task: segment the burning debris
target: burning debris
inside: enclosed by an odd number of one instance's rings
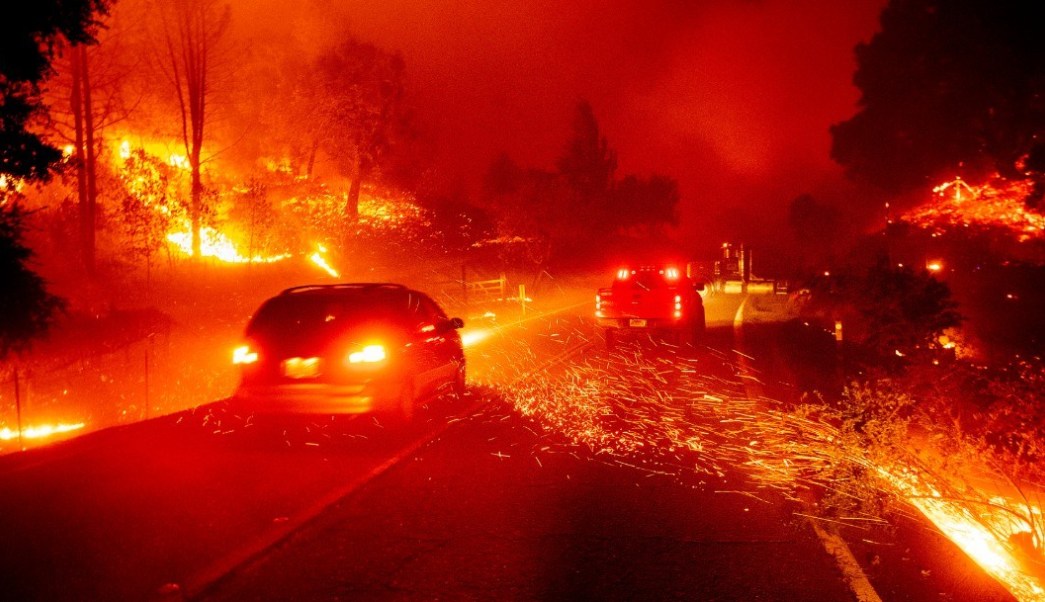
[[[575,453],[585,449],[594,459],[670,476],[687,485],[702,486],[728,479],[728,490],[761,499],[759,491],[770,489],[798,502],[810,491],[822,492],[820,518],[844,527],[864,528],[869,521],[885,524],[884,510],[921,513],[1020,600],[1045,600],[1045,560],[1042,556],[1041,510],[1036,498],[993,475],[984,450],[953,432],[944,433],[912,397],[891,391],[852,386],[838,408],[824,403],[787,404],[767,397],[751,398],[742,385],[745,378],[757,378],[726,354],[708,349],[698,354],[665,344],[639,347],[625,346],[612,353],[590,356],[550,369],[522,343],[502,363],[517,372],[501,390],[515,412],[540,422],[547,434],[537,452]],[[708,362],[718,364],[734,374],[734,378],[716,377]],[[577,340],[585,335],[568,327],[559,338]],[[747,486],[736,484],[736,468],[742,468]],[[962,455],[944,447],[943,442],[965,449]],[[538,371],[542,378],[526,377]]]
[[[1023,200],[1028,194],[1032,184],[1026,181],[1009,182],[998,178],[979,186],[972,186],[958,178],[934,187],[935,201],[909,211],[902,216],[901,220],[939,234],[946,229],[963,228],[991,228],[1011,232],[1019,241],[1040,240],[1045,239],[1045,216],[1026,207]]]

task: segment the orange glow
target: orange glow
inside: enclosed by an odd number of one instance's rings
[[[20,438],[27,439],[40,439],[49,437],[53,435],[60,434],[81,429],[86,425],[83,423],[75,423],[71,424],[43,425],[23,428],[21,433],[8,427],[0,428],[0,440],[7,441],[15,440]]]

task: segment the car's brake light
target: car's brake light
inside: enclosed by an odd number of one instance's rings
[[[371,363],[380,362],[386,359],[387,355],[383,346],[378,344],[366,345],[361,351],[353,352],[348,355],[348,361],[353,364],[360,363]]]
[[[595,317],[602,317],[602,311],[601,313],[602,305],[602,299],[600,294],[596,294],[595,299]]]
[[[678,280],[680,276],[680,273],[677,267],[667,267],[664,272],[665,277],[669,280]]]
[[[622,268],[617,271],[617,279],[623,281],[628,279],[631,273],[627,268]]]
[[[234,365],[245,365],[257,362],[259,358],[258,352],[249,345],[243,345],[233,349],[233,354],[232,361]]]
[[[681,295],[675,295],[674,300],[674,316],[677,320],[682,317],[682,299]]]

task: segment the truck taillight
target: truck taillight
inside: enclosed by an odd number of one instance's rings
[[[258,350],[250,345],[243,345],[234,349],[232,360],[233,364],[238,365],[246,365],[256,363],[259,358]]]
[[[371,344],[364,347],[360,350],[352,352],[347,354],[347,361],[351,364],[372,364],[381,362],[385,360],[387,356],[384,346],[377,344]]]
[[[681,295],[674,295],[674,317],[679,320],[682,316],[682,299]]]

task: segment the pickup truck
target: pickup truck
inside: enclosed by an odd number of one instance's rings
[[[628,267],[619,269],[611,286],[599,289],[596,296],[595,315],[597,326],[604,329],[606,346],[612,348],[622,336],[644,333],[657,336],[667,335],[678,344],[693,343],[703,335],[706,327],[705,314],[701,293],[704,288],[704,284],[691,279],[674,266],[643,265],[634,268]]]

